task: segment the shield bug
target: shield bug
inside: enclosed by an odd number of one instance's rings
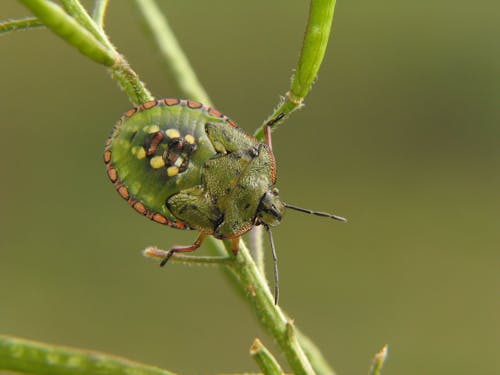
[[[265,142],[261,142],[245,132],[226,116],[218,111],[193,100],[166,99],[147,102],[126,112],[115,125],[105,147],[104,156],[108,176],[119,194],[140,214],[158,223],[181,229],[195,230],[201,233],[192,245],[172,247],[160,264],[164,265],[175,252],[190,252],[196,250],[209,234],[219,239],[232,239],[232,251],[236,254],[238,250],[239,237],[256,225],[262,225],[269,231],[275,265],[275,302],[278,297],[276,255],[270,229],[280,223],[286,208],[343,221],[346,219],[335,215],[309,210],[285,203],[281,199],[276,188],[276,164],[272,150],[270,126],[282,118],[283,114],[270,121],[265,128]]]

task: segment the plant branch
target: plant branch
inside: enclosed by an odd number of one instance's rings
[[[211,100],[197,77],[186,56],[177,41],[175,35],[169,25],[167,19],[153,0],[135,0],[136,6],[145,21],[144,23],[148,29],[158,48],[161,55],[166,62],[166,66],[181,92],[188,98],[201,102],[208,105],[212,105]]]
[[[87,351],[68,347],[56,346],[10,336],[0,335],[0,370],[39,375],[49,374],[56,375],[82,375],[86,374],[107,375],[173,375],[174,373],[119,357],[92,351]]]
[[[264,137],[264,125],[272,119],[276,118],[282,113],[285,115],[278,121],[273,124],[273,129],[279,125],[294,111],[303,106],[303,102],[310,90],[316,78],[324,56],[330,34],[336,0],[311,0],[309,12],[309,17],[306,29],[301,53],[297,67],[291,81],[291,85],[289,90],[271,115],[264,121],[262,126],[258,128],[254,135],[261,141]]]
[[[253,308],[260,322],[265,329],[276,341],[285,355],[290,366],[294,374],[313,374],[315,373],[296,337],[295,332],[295,327],[292,321],[288,319],[279,306],[274,304],[274,299],[267,283],[267,281],[259,271],[244,242],[240,240],[239,247],[239,251],[236,257],[235,265],[230,269],[238,282],[239,286],[245,293],[247,299]],[[230,245],[226,243],[226,250],[230,252]]]
[[[120,87],[128,96],[133,104],[137,105],[153,99],[151,94],[140,80],[138,76],[130,67],[125,58],[118,53],[109,41],[105,35],[89,16],[83,7],[79,3],[74,0],[64,0],[64,4],[71,13],[70,15],[64,11],[61,7],[50,1],[44,0],[19,0],[28,8],[51,30],[91,59],[108,67],[112,77],[116,80]]]
[[[206,265],[219,265],[232,266],[234,263],[234,258],[229,256],[201,256],[178,254],[173,254],[170,258],[169,262],[174,262],[187,264]],[[150,258],[163,259],[167,256],[168,252],[164,250],[153,247],[149,247],[143,250],[143,255]]]
[[[250,349],[250,353],[258,365],[265,375],[279,375],[283,374],[283,371],[275,358],[272,354],[262,343],[257,337],[253,343]]]
[[[103,30],[91,17],[80,2],[77,0],[61,0],[63,7],[66,11],[72,17],[85,28],[100,42],[110,50],[116,50]]]
[[[386,359],[387,359],[388,351],[388,347],[386,344],[380,351],[376,353],[372,361],[372,364],[369,373],[369,375],[380,375],[381,371]]]
[[[35,28],[43,27],[44,25],[38,18],[34,17],[26,17],[28,18],[16,19],[10,19],[0,22],[0,35],[15,31],[23,30],[27,30]]]
[[[19,0],[26,6],[50,29],[70,44],[77,48],[85,55],[93,60],[106,66],[110,67],[116,64],[118,60],[118,56],[116,52],[108,49],[102,44],[88,31],[70,16],[59,6],[49,1],[39,0]]]
[[[96,24],[100,27],[101,30],[104,30],[104,20],[109,0],[96,0],[94,6],[92,14],[92,18]]]

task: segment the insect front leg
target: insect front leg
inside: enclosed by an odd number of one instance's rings
[[[265,141],[266,143],[269,147],[272,152],[272,134],[271,127],[281,120],[285,115],[286,114],[282,112],[277,116],[268,121],[264,126],[264,131]]]

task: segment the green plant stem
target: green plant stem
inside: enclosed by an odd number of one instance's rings
[[[212,105],[210,98],[201,84],[182,49],[177,41],[175,35],[169,25],[167,19],[153,0],[135,0],[136,6],[143,18],[145,24],[153,38],[158,48],[161,55],[166,62],[166,66],[181,92],[188,98],[201,102],[208,105]]]
[[[369,373],[369,375],[380,375],[384,364],[388,354],[388,347],[386,344],[380,351],[376,353],[372,361],[372,364]]]
[[[275,358],[272,354],[262,343],[257,337],[253,343],[250,349],[250,353],[262,371],[266,375],[279,375],[283,374],[283,371]]]
[[[297,67],[291,81],[291,85],[289,90],[271,115],[264,121],[262,126],[258,128],[254,135],[261,141],[264,137],[264,125],[272,119],[283,113],[285,117],[273,124],[273,129],[282,124],[284,119],[303,105],[303,101],[309,92],[316,78],[324,56],[330,34],[336,0],[311,0],[309,12],[309,16],[304,38],[302,49]]]
[[[238,254],[235,259],[235,264],[230,270],[238,281],[239,287],[244,290],[247,299],[253,308],[260,322],[265,329],[276,341],[285,355],[290,366],[294,374],[313,374],[315,373],[310,363],[298,341],[296,336],[294,323],[286,317],[279,306],[274,304],[274,298],[264,277],[259,271],[244,242],[240,241]],[[226,250],[230,252],[230,246],[226,243]]]
[[[82,375],[86,374],[101,375],[174,375],[170,372],[115,356],[91,351],[52,345],[14,337],[0,335],[0,370],[39,375]]]
[[[324,357],[320,350],[312,340],[298,329],[296,330],[297,338],[301,345],[303,349],[305,354],[309,360],[314,369],[317,374],[326,375],[335,375],[335,372]]]
[[[62,5],[66,12],[71,16],[81,25],[86,29],[100,42],[110,50],[115,50],[109,39],[102,29],[91,17],[80,2],[77,0],[61,0]]]
[[[19,0],[26,6],[51,30],[72,45],[81,51],[85,55],[95,61],[109,67],[113,66],[118,60],[118,56],[115,52],[108,49],[99,42],[94,36],[71,17],[60,7],[51,1],[39,0]]]
[[[96,24],[100,27],[101,30],[104,30],[104,20],[109,0],[96,0],[94,4],[94,6],[92,14],[92,18]]]
[[[111,75],[118,83],[120,87],[128,96],[134,105],[138,105],[147,101],[154,100],[151,94],[140,80],[138,76],[130,67],[127,61],[114,48],[105,35],[89,16],[81,5],[73,0],[65,0],[64,3],[67,8],[71,12],[71,16],[60,7],[51,1],[43,0],[19,0],[28,8],[51,30],[91,59],[108,67]],[[81,23],[77,22],[78,19]]]
[[[44,25],[38,18],[34,17],[27,17],[29,18],[15,19],[10,19],[0,22],[0,35],[15,31],[23,30],[27,30],[35,28],[43,27]]]
[[[169,262],[172,262],[188,264],[205,265],[219,265],[232,266],[234,263],[234,258],[229,256],[201,256],[178,254],[173,254],[170,258]],[[143,255],[150,258],[162,259],[166,256],[168,252],[164,250],[153,247],[149,247],[143,250]]]

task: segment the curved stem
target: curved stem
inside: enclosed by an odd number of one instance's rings
[[[336,0],[311,0],[309,12],[309,16],[304,38],[302,49],[297,67],[291,81],[290,88],[274,111],[263,123],[261,127],[257,129],[254,135],[261,141],[264,137],[264,127],[266,123],[283,113],[285,115],[281,119],[273,124],[273,129],[280,125],[292,112],[302,107],[304,98],[306,97],[315,81],[325,53],[330,34]]]

